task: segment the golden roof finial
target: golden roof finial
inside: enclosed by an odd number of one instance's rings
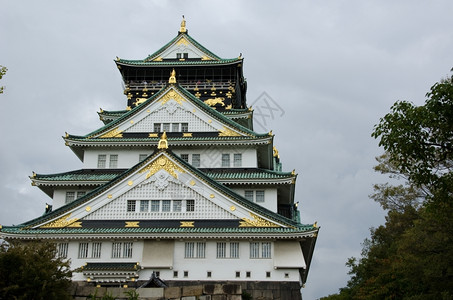
[[[169,83],[172,84],[176,83],[176,73],[174,69],[173,69],[171,73],[171,75],[169,79]]]
[[[185,33],[187,32],[186,27],[186,22],[184,18],[184,16],[183,14],[181,24],[179,32],[181,33]]]
[[[168,143],[167,138],[166,131],[164,131],[158,144],[158,149],[168,149]]]

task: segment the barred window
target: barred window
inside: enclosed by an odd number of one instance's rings
[[[112,247],[112,258],[119,258],[121,257],[121,253],[122,243],[120,242],[113,242]]]
[[[239,258],[239,242],[231,242],[230,245],[230,258]]]
[[[172,123],[172,132],[179,132],[179,123]]]
[[[186,242],[185,245],[185,258],[194,258],[194,242]]]
[[[106,168],[106,155],[104,154],[99,154],[98,157],[98,162],[97,167],[100,168]]]
[[[189,162],[189,154],[181,154],[182,161],[183,159],[185,162]]]
[[[205,258],[206,256],[206,243],[204,242],[186,242],[185,245],[185,258]]]
[[[154,132],[161,132],[161,124],[159,123],[154,123]]]
[[[85,196],[86,192],[84,191],[78,191],[77,194],[77,199],[82,197]]]
[[[250,245],[250,258],[259,258],[259,242],[251,242]]]
[[[66,196],[65,201],[66,204],[71,202],[75,200],[75,192],[66,192]]]
[[[225,258],[226,256],[226,243],[224,242],[217,242],[217,258]]]
[[[136,208],[136,200],[127,200],[127,212],[135,212]]]
[[[109,168],[117,168],[118,164],[118,155],[114,154],[116,155],[110,155]]]
[[[88,256],[88,243],[79,243],[78,259],[79,258],[87,258]]]
[[[58,257],[63,258],[67,258],[68,252],[68,243],[58,243],[57,248],[57,253]]]
[[[246,190],[244,194],[245,198],[248,200],[252,202],[254,201],[254,191],[250,190]]]
[[[170,123],[163,123],[163,131],[168,132],[170,132]]]
[[[206,243],[204,242],[197,242],[197,258],[205,258],[206,252]]]
[[[132,256],[132,249],[133,243],[131,242],[125,242],[123,245],[123,257],[126,258],[131,258]]]
[[[242,154],[240,153],[235,153],[234,156],[234,167],[241,167],[242,165]]]
[[[262,248],[262,256],[260,257],[265,258],[271,258],[271,243],[269,242],[264,242],[261,244]]]
[[[188,132],[188,123],[181,123],[181,132]]]
[[[92,243],[92,253],[91,257],[94,258],[100,258],[101,256],[101,247],[102,243],[100,242],[96,242]]]
[[[112,258],[131,258],[132,256],[133,243],[131,242],[123,242],[125,243],[119,242],[113,242],[112,247]]]

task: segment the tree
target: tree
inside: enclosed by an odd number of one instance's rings
[[[453,299],[453,164],[453,75],[433,85],[423,106],[417,106],[405,101],[398,101],[391,108],[391,112],[384,116],[375,127],[372,136],[380,140],[379,145],[385,149],[385,154],[377,158],[378,164],[374,170],[397,180],[397,185],[388,183],[374,185],[374,193],[370,197],[388,211],[385,224],[371,230],[371,238],[364,241],[361,259],[350,258],[346,264],[350,269],[351,278],[346,287],[341,289],[339,294],[329,296],[324,299]]]
[[[6,73],[7,69],[6,67],[0,65],[0,81]],[[0,93],[1,95],[4,91],[4,86],[0,86]]]
[[[0,248],[0,299],[30,299],[37,300],[70,299],[69,291],[71,274],[69,261],[58,257],[55,244],[40,242],[21,243],[15,242],[10,244],[3,243]]]

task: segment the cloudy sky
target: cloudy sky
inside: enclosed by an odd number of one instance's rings
[[[286,171],[296,170],[298,177],[296,196],[301,205],[303,223],[319,222],[321,229],[307,284],[303,291],[304,299],[315,299],[338,291],[348,279],[345,263],[348,257],[359,256],[363,239],[369,236],[369,228],[383,223],[385,213],[368,198],[373,184],[387,179],[373,172],[374,157],[382,153],[375,140],[370,137],[373,127],[396,100],[410,100],[417,104],[423,104],[425,94],[434,83],[448,74],[453,65],[453,1],[439,1],[236,1],[32,1],[0,0],[0,64],[8,67],[9,71],[0,84],[6,86],[5,94],[0,95],[2,139],[0,150],[0,225],[17,224],[43,214],[45,203],[51,200],[37,188],[31,186],[28,177],[33,171],[44,174],[61,172],[81,168],[82,164],[60,138],[66,132],[83,135],[101,126],[96,113],[99,109],[116,110],[125,109],[126,99],[122,92],[121,77],[113,61],[116,56],[128,59],[141,59],[158,49],[177,34],[182,14],[186,17],[189,34],[211,51],[224,58],[236,57],[241,53],[245,57],[244,72],[248,82],[248,103],[255,107],[256,132],[272,131]],[[272,104],[275,111],[266,110],[265,101]],[[267,98],[260,97],[264,91]]]

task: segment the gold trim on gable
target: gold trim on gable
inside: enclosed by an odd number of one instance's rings
[[[77,222],[79,218],[75,218],[69,219],[71,215],[71,213],[68,214],[56,220],[41,226],[39,227],[42,228],[54,228],[73,227],[82,227],[81,224],[81,222]],[[68,226],[72,224],[74,224],[72,226]]]
[[[219,130],[219,136],[241,136],[240,134],[224,126],[223,129]]]
[[[187,101],[176,92],[172,89],[170,89],[159,99],[159,103],[160,101],[162,106],[163,105],[170,100],[173,99],[179,104],[182,105],[182,101]]]
[[[140,173],[149,172],[146,177],[146,180],[160,170],[163,169],[166,171],[175,178],[177,179],[178,177],[177,173],[174,171],[178,171],[180,173],[184,173],[185,171],[165,156],[161,156],[156,160],[149,164],[138,172]]]
[[[243,218],[242,221],[240,221],[239,227],[281,227],[281,226],[266,220],[252,213],[250,213],[250,216],[254,219],[252,220],[247,218]]]
[[[116,128],[98,137],[101,138],[111,138],[113,137],[118,138],[123,137],[122,132],[124,131],[121,131],[117,128]]]
[[[134,227],[135,228],[140,227],[139,225],[139,221],[135,221],[129,222],[130,221],[125,221],[125,226],[126,228],[130,228]]]

